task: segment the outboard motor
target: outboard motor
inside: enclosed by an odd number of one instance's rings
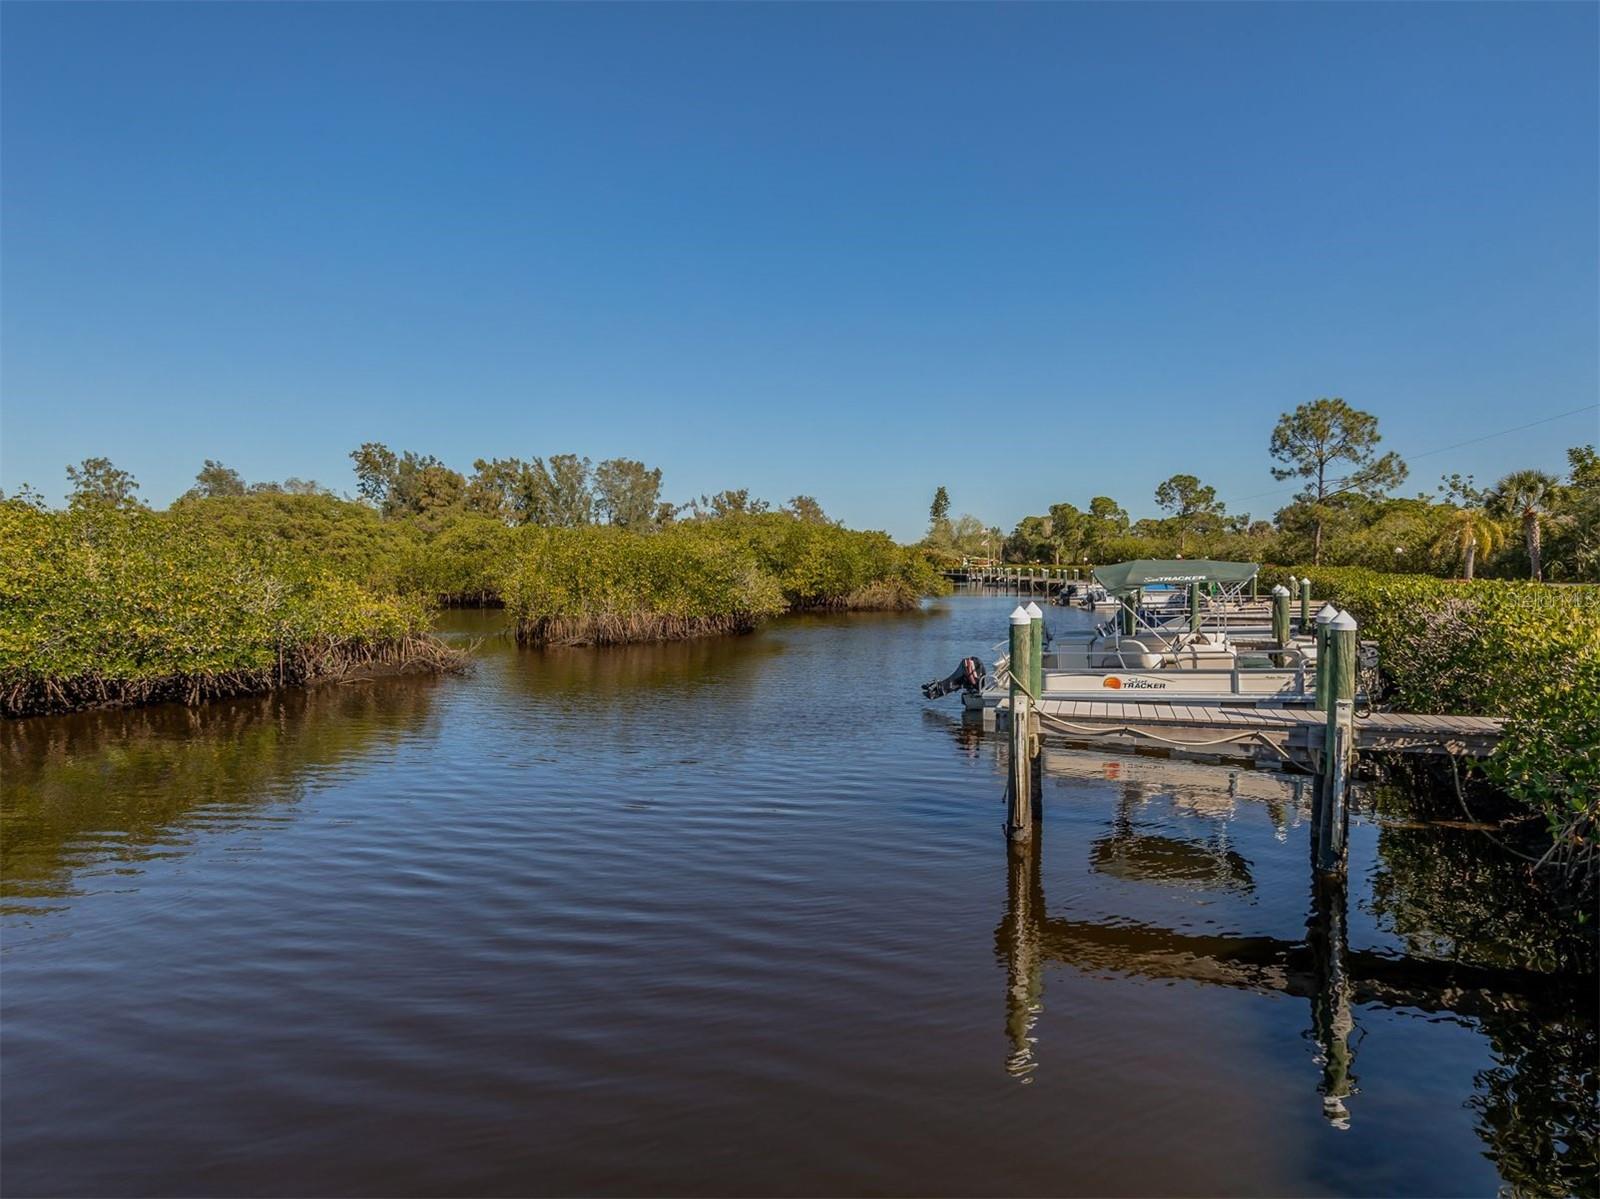
[[[921,689],[926,699],[939,699],[958,690],[975,693],[982,691],[985,672],[983,663],[978,658],[969,656],[963,659],[958,667],[946,678],[923,684]]]

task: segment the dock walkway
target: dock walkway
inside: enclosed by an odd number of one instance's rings
[[[1322,745],[1328,721],[1326,712],[1309,708],[1051,699],[1046,695],[1037,706],[1041,732],[1084,744],[1115,744],[1310,764]],[[1355,746],[1359,753],[1442,754],[1471,757],[1486,757],[1498,742],[1504,722],[1500,718],[1375,712],[1354,721]],[[1009,700],[1002,699],[993,711],[997,723],[1008,721]]]

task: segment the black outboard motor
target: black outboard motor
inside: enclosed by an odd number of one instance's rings
[[[982,690],[985,673],[984,664],[977,657],[966,657],[949,677],[924,684],[921,689],[926,699],[939,699],[958,690],[976,693]]]

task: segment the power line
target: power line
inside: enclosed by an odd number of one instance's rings
[[[1457,449],[1589,411],[1600,408],[1600,403],[1592,403],[1580,407],[1523,424],[1417,454],[1403,456],[1408,462]],[[1296,486],[1277,488],[1243,497],[1235,497],[1224,502],[1235,505],[1250,500],[1297,490]],[[1341,489],[1348,481],[1348,477],[1335,481]]]
[[[1584,412],[1600,408],[1600,403],[1594,403],[1538,420],[1437,449],[1409,456],[1410,461],[1470,445],[1510,433],[1520,431]]]

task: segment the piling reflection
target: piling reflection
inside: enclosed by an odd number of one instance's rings
[[[1036,1066],[1033,1027],[1042,1009],[1043,981],[1041,934],[1044,928],[1044,897],[1040,866],[1042,836],[1037,834],[1022,842],[1007,839],[1007,910],[996,932],[996,952],[1007,967],[1005,1026],[1010,1049],[1006,1064],[1007,1072],[1027,1084]]]
[[[359,760],[427,727],[435,680],[409,676],[220,701],[193,708],[174,705],[0,723],[0,910],[21,913],[40,910],[76,892],[75,876],[92,867],[136,871],[141,863],[181,852],[186,837],[201,824],[247,816],[297,799],[312,776]]]
[[[1347,1102],[1355,1088],[1351,1039],[1354,1028],[1349,967],[1347,883],[1343,877],[1314,872],[1312,883],[1312,904],[1306,939],[1312,970],[1312,1036],[1317,1046],[1322,1073],[1320,1086],[1324,1116],[1336,1129],[1350,1128],[1350,1112]]]
[[[1521,1193],[1582,1193],[1597,1177],[1600,1116],[1596,1104],[1595,977],[1576,948],[1554,949],[1552,915],[1518,924],[1512,941],[1496,938],[1470,914],[1527,892],[1526,881],[1516,877],[1516,860],[1464,829],[1412,824],[1379,832],[1370,909],[1400,936],[1402,949],[1351,947],[1348,883],[1307,870],[1310,904],[1303,939],[1192,930],[1127,918],[1085,917],[1049,912],[1042,877],[1042,835],[1006,847],[1007,903],[996,932],[996,948],[1005,970],[1006,1070],[1024,1082],[1034,1079],[1048,1050],[1041,1037],[1045,969],[1061,965],[1090,976],[1113,974],[1304,998],[1317,1078],[1308,1087],[1330,1128],[1346,1130],[1360,1119],[1359,1051],[1362,1010],[1389,1009],[1451,1018],[1478,1027],[1493,1047],[1497,1065],[1478,1073],[1468,1107],[1478,1115],[1477,1130],[1508,1184]],[[1249,862],[1228,847],[1224,833],[1189,839],[1140,827],[1140,806],[1164,798],[1169,810],[1223,822],[1248,815],[1251,803],[1236,804],[1241,791],[1278,787],[1274,825],[1307,819],[1309,798],[1281,776],[1251,780],[1248,771],[1220,787],[1218,768],[1183,767],[1180,778],[1205,769],[1204,786],[1156,785],[1153,762],[1109,769],[1091,754],[1051,755],[1047,773],[1109,782],[1114,795],[1104,834],[1087,842],[1089,869],[1121,881],[1241,894],[1254,889]],[[1462,879],[1482,882],[1485,892],[1461,896]]]

